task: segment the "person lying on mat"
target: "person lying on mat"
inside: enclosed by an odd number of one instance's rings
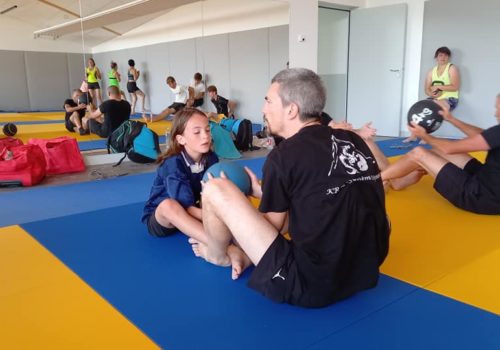
[[[201,181],[206,170],[212,165],[219,161],[217,155],[211,150],[212,142],[208,117],[200,110],[193,108],[186,108],[176,113],[172,126],[167,151],[159,156],[158,161],[159,166],[151,189],[149,198],[146,202],[141,220],[146,225],[150,234],[156,237],[165,237],[180,231],[198,241],[207,243],[206,235],[202,222],[202,212],[200,205]],[[235,246],[230,246],[227,251],[230,256],[237,254],[234,259],[240,259],[244,254]]]
[[[87,104],[81,103],[79,102],[80,96],[84,93],[79,89],[74,89],[72,93],[72,97],[70,99],[66,99],[64,103],[65,117],[65,126],[68,131],[73,132],[79,132],[80,135],[84,135],[89,132],[83,126],[82,122],[82,118],[84,118],[86,112]]]
[[[361,138],[351,131],[331,128],[320,124],[320,116],[325,104],[326,92],[320,77],[309,69],[294,68],[279,72],[274,78],[265,98],[263,110],[270,132],[286,139],[267,156],[263,170],[262,187],[253,173],[247,169],[252,183],[252,196],[261,199],[258,212],[241,191],[226,178],[210,178],[204,185],[202,195],[202,210],[203,224],[208,238],[206,243],[190,239],[195,254],[216,265],[227,265],[233,263],[233,258],[225,252],[231,242],[237,243],[256,267],[251,274],[248,285],[272,300],[307,307],[322,307],[348,297],[362,290],[375,287],[379,277],[379,267],[388,253],[390,227],[385,208],[385,197],[379,170],[372,154]],[[280,233],[289,232],[290,242]],[[232,215],[227,215],[227,208],[231,208]]]
[[[464,139],[454,141],[435,137],[427,134],[424,128],[414,124],[409,127],[410,132],[432,146],[432,150],[427,150],[421,147],[416,147],[382,172],[383,181],[391,181],[418,169],[422,169],[435,179],[434,188],[445,198],[455,206],[464,210],[480,214],[500,214],[500,125],[496,125],[484,130],[480,128],[466,123],[454,117],[449,110],[446,109],[440,112],[444,119],[467,135]],[[483,163],[467,154],[476,151],[487,151],[486,161]],[[495,117],[500,124],[500,94],[496,98],[496,108]]]
[[[93,111],[89,110],[89,112],[85,118],[83,118],[83,126],[91,132],[105,139],[124,122],[130,118],[131,108],[130,104],[126,100],[122,100],[120,89],[115,86],[109,86],[107,89],[109,99],[101,104],[97,109]]]

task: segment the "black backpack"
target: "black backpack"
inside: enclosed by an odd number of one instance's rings
[[[241,151],[247,151],[252,149],[253,139],[252,124],[250,120],[244,118],[240,124],[237,133],[236,133],[234,142],[237,149]]]
[[[115,131],[109,135],[107,143],[108,154],[111,153],[126,153],[121,160],[113,166],[118,166],[127,156],[131,161],[139,163],[152,163],[156,160],[160,151],[158,135],[146,126],[146,124],[138,121],[128,120],[122,123]]]

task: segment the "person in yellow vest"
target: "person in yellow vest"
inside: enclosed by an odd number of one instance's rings
[[[93,58],[88,58],[88,64],[86,68],[86,74],[88,86],[88,89],[91,95],[93,101],[95,101],[97,106],[102,103],[102,99],[100,87],[98,80],[102,79],[101,73],[98,67],[96,67],[95,62]]]
[[[441,47],[436,50],[434,57],[436,59],[437,65],[433,69],[428,72],[425,83],[425,92],[428,97],[434,100],[444,108],[450,111],[454,110],[458,104],[459,100],[460,76],[458,69],[454,64],[450,63],[451,52],[448,47]],[[411,136],[402,142],[409,142],[417,140],[412,136]]]

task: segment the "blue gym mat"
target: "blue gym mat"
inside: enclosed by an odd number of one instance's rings
[[[67,215],[132,203],[144,203],[148,198],[155,172],[150,173],[113,177],[106,179],[65,185],[38,187],[13,191],[0,192],[0,206],[1,210],[0,221],[0,227]],[[238,164],[249,167],[258,177],[262,178],[262,167],[266,158],[258,158],[235,160]],[[124,172],[118,166],[115,171],[118,175]]]
[[[318,343],[310,349],[370,349],[375,343],[377,349],[482,349],[500,349],[500,337],[498,336],[500,328],[500,317],[493,314],[422,289],[418,289],[414,292],[357,322],[351,326],[338,332]]]
[[[386,157],[390,157],[402,155],[406,153],[417,146],[421,146],[429,149],[431,148],[428,144],[420,145],[418,141],[406,143],[401,142],[406,138],[395,138],[381,141],[377,141],[376,143],[382,151]]]
[[[229,268],[216,267],[194,257],[185,236],[179,233],[162,239],[149,236],[144,225],[139,222],[142,211],[142,203],[128,205],[24,224],[23,228],[42,244],[163,349],[217,349],[221,348],[256,349],[270,348],[277,349],[366,349],[376,344],[381,348],[465,348],[498,349],[500,340],[496,333],[500,326],[498,317],[486,312],[435,294],[386,276],[382,276],[378,287],[358,294],[347,300],[323,309],[305,309],[271,302],[245,286],[250,272],[245,273],[239,281],[231,281]],[[426,338],[436,343],[429,343]]]

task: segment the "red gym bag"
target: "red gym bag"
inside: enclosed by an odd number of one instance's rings
[[[7,147],[0,145],[0,186],[32,186],[37,184],[45,177],[46,171],[46,165],[45,158],[41,149],[35,145],[20,145],[11,147]]]
[[[47,166],[47,174],[59,174],[80,172],[85,170],[85,165],[78,146],[76,139],[66,136],[49,139],[37,139],[33,138],[29,139],[28,144],[39,145],[44,154]]]
[[[12,137],[3,137],[5,138],[0,138],[0,153],[4,147],[8,148],[16,146],[23,145],[23,144],[22,140]]]

